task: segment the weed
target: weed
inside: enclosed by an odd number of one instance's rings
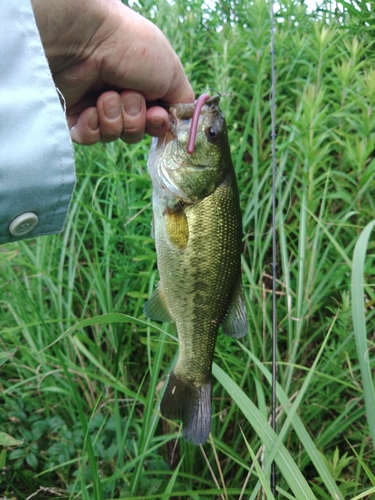
[[[158,24],[172,41],[198,94],[210,88],[222,93],[243,212],[243,269],[250,333],[241,343],[219,336],[214,367],[212,435],[202,448],[181,441],[179,423],[162,420],[159,409],[161,386],[174,361],[176,334],[174,327],[152,323],[143,316],[143,306],[157,282],[156,259],[151,234],[151,184],[146,169],[149,141],[130,146],[119,143],[76,148],[78,183],[66,228],[60,235],[6,245],[0,251],[0,431],[17,440],[0,444],[0,492],[21,500],[35,492],[50,499],[52,487],[69,499],[159,498],[222,499],[273,498],[267,486],[272,459],[279,466],[277,497],[303,499],[364,498],[373,492],[375,468],[373,402],[374,250],[372,224],[375,214],[374,193],[375,97],[374,53],[367,33],[355,28],[362,20],[339,25],[346,17],[327,9],[309,15],[301,2],[281,2],[276,18],[277,126],[278,263],[278,434],[273,433],[268,423],[270,409],[271,305],[270,283],[271,265],[271,210],[269,5],[263,0],[248,3],[220,0],[213,9],[201,0],[150,1],[138,0],[134,7]]]

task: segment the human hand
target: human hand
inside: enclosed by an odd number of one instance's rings
[[[156,26],[117,0],[32,0],[35,17],[55,83],[65,100],[67,118],[73,141],[82,144],[93,144],[99,141],[109,142],[120,138],[128,143],[140,142],[146,133],[153,136],[163,136],[169,128],[169,119],[167,111],[155,102],[159,100],[169,104],[194,101],[194,93],[185,75],[180,61],[166,38]]]

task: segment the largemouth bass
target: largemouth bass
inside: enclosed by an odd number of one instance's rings
[[[241,250],[242,228],[237,185],[231,157],[225,120],[219,108],[219,97],[195,104],[180,104],[170,108],[170,131],[162,138],[154,138],[150,153],[148,166],[153,186],[153,228],[160,281],[145,307],[146,317],[156,320],[176,323],[179,342],[179,353],[177,362],[170,376],[161,403],[161,412],[166,418],[182,420],[184,439],[197,445],[205,442],[210,432],[211,423],[212,365],[216,340],[220,324],[225,334],[238,338],[244,336],[248,330],[245,303],[241,279]],[[188,149],[190,129],[198,117],[193,115],[196,106],[199,119]]]

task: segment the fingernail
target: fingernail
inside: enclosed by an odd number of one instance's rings
[[[95,131],[98,129],[99,125],[98,113],[95,109],[90,115],[88,119],[88,125],[90,129],[90,130]]]
[[[149,121],[149,126],[154,129],[158,129],[162,128],[164,124],[164,120],[160,118],[155,118],[151,120],[153,121]]]
[[[104,101],[103,106],[104,113],[107,119],[111,120],[115,120],[119,117],[121,112],[118,98],[114,96],[110,97],[109,97]]]
[[[143,102],[141,98],[138,94],[127,94],[123,99],[123,107],[126,114],[133,117],[138,116],[141,111]]]

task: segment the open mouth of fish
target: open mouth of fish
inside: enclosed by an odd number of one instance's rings
[[[207,94],[203,94],[193,103],[185,104],[181,104],[176,107],[174,106],[164,106],[168,111],[171,117],[171,127],[163,138],[164,145],[166,145],[178,136],[173,131],[178,120],[187,121],[187,122],[191,120],[187,150],[188,154],[193,154],[194,150],[199,120],[202,108],[205,105],[216,105],[219,99],[217,96],[211,97]]]

